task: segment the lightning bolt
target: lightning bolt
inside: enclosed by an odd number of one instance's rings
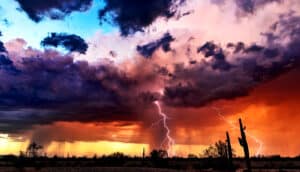
[[[251,134],[246,131],[245,131],[247,135],[259,145],[258,149],[256,151],[255,156],[259,156],[261,153],[263,149],[263,142],[255,136]],[[233,122],[226,119],[224,115],[221,114],[223,113],[221,113],[219,108],[215,107],[212,107],[212,109],[216,111],[218,116],[219,116],[220,119],[224,121],[232,127],[230,128],[237,129],[238,131],[239,127],[236,126],[236,124],[235,126]]]
[[[162,142],[160,147],[162,147],[165,142],[167,142],[167,148],[168,156],[172,156],[176,154],[175,153],[173,147],[175,145],[175,141],[174,140],[171,136],[170,133],[170,129],[167,124],[167,122],[168,116],[163,112],[161,107],[159,101],[155,101],[154,103],[156,106],[158,110],[158,113],[160,116],[162,118],[151,126],[159,124],[161,121],[163,125],[163,126],[166,131],[166,134],[164,140]]]

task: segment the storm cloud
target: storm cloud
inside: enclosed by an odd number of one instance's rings
[[[231,0],[234,2],[235,8],[236,6],[238,16],[240,16],[241,13],[242,15],[243,16],[249,14],[254,14],[257,10],[262,8],[267,5],[274,3],[280,3],[284,0]],[[220,0],[212,0],[210,1],[214,4],[221,5],[221,6],[227,3],[232,1]]]
[[[254,44],[247,46],[243,43],[231,44],[226,45],[228,48],[223,49],[210,41],[198,48],[198,52],[201,52],[205,58],[212,58],[205,63],[195,64],[191,67],[180,64],[175,67],[172,78],[165,88],[165,94],[163,99],[166,104],[173,106],[189,106],[196,107],[203,106],[215,100],[226,99],[233,99],[239,97],[248,95],[251,90],[256,86],[264,82],[269,81],[290,70],[299,66],[300,52],[298,48],[300,44],[300,29],[298,24],[300,21],[300,17],[289,14],[281,17],[277,23],[277,29],[270,31],[267,35],[267,44],[263,46]],[[282,45],[281,41],[287,39],[291,40],[287,43]],[[221,68],[225,64],[232,67],[229,68]],[[222,64],[220,69],[218,63]],[[229,62],[226,58],[232,59]]]
[[[159,17],[170,18],[176,14],[178,6],[183,4],[184,0],[153,0],[149,1],[131,0],[121,0],[123,1],[115,0],[105,0],[106,4],[105,8],[99,11],[99,17],[100,21],[110,21],[119,26],[122,35],[126,36],[134,33],[138,31],[143,31],[144,28],[148,26],[153,22]]]
[[[280,2],[283,0],[235,0],[235,2],[238,8],[245,12],[246,13],[253,13],[255,12],[257,8],[263,7],[263,6],[268,4],[269,3]]]
[[[142,45],[138,45],[137,47],[137,51],[142,55],[147,58],[151,57],[154,52],[159,48],[161,47],[164,52],[167,52],[171,50],[170,43],[175,40],[171,35],[170,33],[165,33],[162,38],[153,42],[147,43],[149,44]]]
[[[109,121],[113,119],[124,120],[136,120],[135,113],[138,111],[137,104],[141,107],[146,106],[149,100],[152,102],[155,98],[155,94],[150,91],[138,89],[141,83],[137,79],[129,77],[125,72],[110,64],[91,65],[85,61],[74,61],[73,57],[66,55],[62,55],[54,50],[39,51],[30,49],[31,56],[24,57],[16,61],[10,60],[8,56],[0,56],[0,88],[1,120],[0,130],[9,133],[16,133],[29,129],[35,125],[50,124],[57,121],[79,121],[83,122],[100,121]]]
[[[200,52],[203,53],[206,58],[211,57],[213,57],[213,62],[212,67],[213,69],[228,70],[232,67],[231,64],[230,64],[226,61],[225,56],[223,52],[223,49],[217,45],[212,42],[207,42],[202,46],[198,48],[197,52],[200,53]]]
[[[276,22],[277,28],[265,34],[266,41],[265,45],[252,44],[248,45],[242,42],[234,43],[228,43],[225,48],[211,41],[199,46],[196,50],[199,59],[198,63],[186,65],[182,63],[174,62],[167,66],[162,66],[157,59],[146,60],[138,58],[142,61],[133,65],[130,69],[120,67],[113,63],[101,63],[92,65],[85,61],[74,60],[72,54],[65,55],[53,50],[38,51],[31,48],[24,49],[27,53],[19,52],[22,56],[10,58],[10,52],[3,54],[0,59],[0,87],[1,121],[0,130],[10,133],[21,132],[26,129],[30,129],[33,125],[51,124],[57,121],[76,121],[85,122],[118,120],[130,121],[143,120],[137,115],[152,105],[154,101],[159,100],[166,105],[174,107],[201,107],[217,100],[226,99],[232,99],[248,95],[251,90],[257,85],[273,79],[291,69],[298,67],[299,61],[300,30],[299,25],[300,17],[291,14],[282,17]],[[168,40],[154,42],[154,50],[160,47],[169,47],[169,42],[173,40],[169,33],[160,40]],[[281,43],[288,38],[289,42]],[[163,96],[159,91],[163,89]],[[172,62],[175,59],[168,59]]]
[[[29,18],[34,21],[36,22],[40,22],[42,20],[46,17],[50,18],[51,19],[62,19],[67,15],[71,14],[72,12],[77,11],[82,12],[87,10],[91,7],[92,3],[92,0],[53,0],[49,1],[31,0],[15,0],[20,4],[20,8],[25,11]]]
[[[6,48],[4,47],[3,42],[0,41],[0,52],[6,52]]]
[[[78,52],[82,54],[85,54],[86,50],[87,52],[88,47],[87,43],[80,37],[76,35],[72,34],[60,33],[51,33],[51,35],[42,40],[41,45],[45,47],[51,46],[56,47],[61,46],[70,51],[71,52]]]

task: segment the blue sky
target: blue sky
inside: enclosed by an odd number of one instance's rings
[[[98,10],[104,7],[105,3],[101,0],[94,0],[92,8],[85,12],[74,12],[63,20],[51,20],[46,18],[40,22],[36,23],[29,19],[26,13],[15,9],[19,7],[18,3],[16,1],[8,0],[1,0],[0,17],[0,30],[2,33],[1,41],[5,42],[17,38],[22,38],[26,40],[29,46],[36,48],[41,48],[40,41],[44,38],[51,32],[56,32],[60,33],[63,32],[72,34],[76,34],[80,36],[85,39],[92,36],[97,31],[101,31],[107,33],[114,31],[116,28],[109,24],[105,23],[100,26],[98,18]]]

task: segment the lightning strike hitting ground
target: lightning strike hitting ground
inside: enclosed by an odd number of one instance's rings
[[[246,131],[245,131],[251,139],[253,139],[259,146],[255,154],[255,156],[257,156],[261,155],[263,147],[263,142],[260,140],[255,136],[251,134],[250,134]],[[228,124],[234,129],[238,129],[240,128],[236,126],[236,124],[235,126],[233,122],[226,119],[225,116],[222,115],[219,108],[215,107],[212,107],[212,109],[216,111],[218,116],[219,116],[220,119],[224,121]]]
[[[161,144],[161,148],[163,146],[164,142],[167,142],[167,148],[168,156],[174,156],[175,154],[173,147],[175,145],[175,141],[174,140],[171,136],[170,134],[170,130],[167,124],[167,122],[168,116],[164,113],[162,111],[161,107],[159,103],[159,101],[155,101],[154,103],[157,107],[158,109],[158,113],[161,117],[162,119],[159,120],[158,123],[161,122],[162,122],[163,126],[166,131],[166,135],[164,139]]]

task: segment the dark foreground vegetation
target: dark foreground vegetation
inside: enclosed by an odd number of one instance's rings
[[[82,171],[130,171],[134,169],[134,171],[159,171],[163,170],[170,171],[233,171],[246,169],[246,164],[243,158],[233,158],[233,167],[229,164],[227,159],[221,158],[198,158],[194,157],[188,158],[178,158],[148,157],[143,158],[139,157],[129,157],[120,153],[116,153],[109,156],[95,157],[91,158],[77,157],[68,158],[52,157],[53,158],[45,157],[31,158],[12,156],[2,156],[0,160],[0,171],[52,171],[65,171],[62,169],[70,169],[66,171],[80,171],[80,169],[86,169]],[[282,158],[278,156],[274,157],[251,158],[252,171],[279,171],[283,172],[294,171],[300,171],[300,157],[290,158]]]

